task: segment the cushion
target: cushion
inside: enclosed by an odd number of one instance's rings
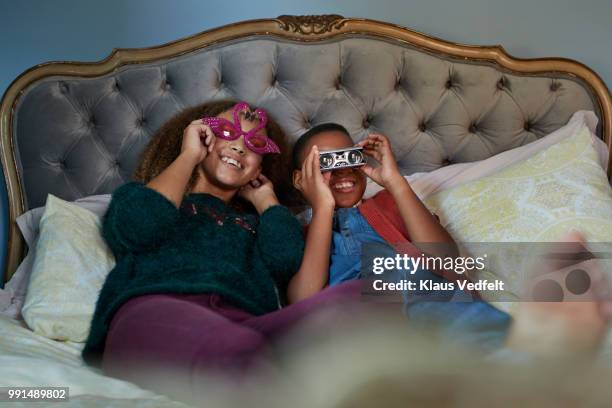
[[[607,167],[608,153],[607,145],[595,135],[598,119],[593,111],[579,111],[574,113],[566,125],[536,141],[498,154],[487,159],[473,162],[449,165],[431,172],[411,174],[405,177],[418,197],[422,200],[435,193],[481,178],[519,162],[540,152],[560,141],[574,135],[576,131],[586,126],[589,130],[592,141],[597,153],[597,161],[604,171]],[[367,187],[363,198],[369,198],[384,188],[368,178]],[[308,209],[297,215],[302,225],[310,222],[312,210]]]
[[[590,132],[594,147],[597,152],[597,161],[605,171],[607,167],[608,153],[607,145],[595,135],[598,119],[593,111],[577,111],[570,119],[566,125],[538,140],[533,142],[498,154],[487,159],[473,162],[449,165],[428,173],[416,173],[406,177],[415,193],[422,199],[434,193],[460,185],[467,182],[472,181],[496,172],[532,156],[562,140],[574,135],[579,130],[586,126]],[[383,188],[368,178],[368,185],[364,197],[368,199]]]
[[[36,251],[22,314],[25,321],[34,332],[53,339],[81,342],[86,340],[99,292],[107,275],[114,266],[114,257],[100,234],[101,218],[90,211],[53,196],[49,195],[40,223],[40,233],[36,246]]]
[[[36,252],[36,247],[39,231],[39,223],[45,209],[45,206],[32,209],[23,214],[16,219],[17,224],[28,247],[28,253],[11,278],[5,285],[4,289],[0,289],[0,314],[15,319],[22,319],[21,311],[25,297],[28,282]],[[84,208],[101,217],[105,213],[111,198],[110,194],[103,195],[95,195],[82,198],[72,202],[78,206]]]
[[[523,242],[554,242],[573,230],[580,230],[589,242],[612,242],[612,193],[605,170],[601,167],[590,129],[585,125],[576,129],[573,135],[558,142],[530,157],[492,174],[431,195],[423,201],[429,209],[439,215],[442,224],[467,253],[474,255],[476,243]],[[489,271],[504,280],[512,293],[517,294],[523,281],[519,264],[527,266],[529,262],[516,262],[527,257],[522,252],[512,255],[511,251],[491,266]]]

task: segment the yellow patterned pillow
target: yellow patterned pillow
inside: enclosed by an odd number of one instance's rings
[[[36,248],[36,252],[22,314],[29,327],[35,332],[48,338],[78,342],[84,342],[88,334],[90,322],[94,311],[99,292],[109,271],[114,267],[115,261],[100,233],[101,218],[87,210],[50,195],[47,199],[45,210],[40,222],[40,233]]]
[[[583,127],[570,137],[533,156],[489,176],[438,193],[424,200],[427,207],[440,216],[441,222],[458,243],[539,242],[554,242],[572,230],[582,231],[589,242],[612,242],[612,192],[605,173],[598,162],[597,153],[593,146],[589,128]],[[517,294],[517,282],[521,280],[516,262],[504,262],[507,268],[491,269],[492,273],[506,281],[511,292]],[[490,273],[484,272],[479,278],[490,277]],[[470,245],[465,244],[468,253]]]

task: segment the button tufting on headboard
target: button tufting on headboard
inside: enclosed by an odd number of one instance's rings
[[[292,141],[315,124],[334,121],[346,126],[356,140],[373,128],[388,136],[405,173],[431,170],[443,165],[440,150],[453,153],[453,162],[479,160],[528,140],[517,134],[517,117],[533,117],[546,124],[541,130],[551,131],[562,126],[577,109],[596,109],[590,96],[579,83],[559,75],[540,78],[502,72],[489,65],[436,56],[402,43],[393,43],[375,38],[347,37],[317,44],[292,43],[268,38],[222,43],[168,59],[142,64],[128,64],[100,77],[61,77],[37,82],[25,90],[16,111],[14,131],[20,154],[17,158],[22,173],[28,208],[42,205],[49,192],[66,199],[75,199],[84,194],[111,192],[134,171],[139,154],[159,127],[181,109],[213,99],[236,98],[264,108],[276,119]],[[74,165],[69,180],[60,179],[42,158],[51,154],[58,158],[63,151]],[[116,160],[121,160],[121,175],[109,170],[109,160],[118,168]],[[526,120],[520,133],[533,131],[533,124]],[[487,144],[482,143],[480,126],[487,128]],[[480,137],[464,139],[466,131]],[[556,91],[564,89],[551,98],[549,91]],[[249,61],[247,70],[243,61]]]
[[[58,84],[58,86],[60,93],[64,94],[68,93],[68,86],[65,82],[61,81],[59,81]]]
[[[497,83],[496,85],[498,90],[503,90],[505,88],[506,84],[506,79],[503,77],[501,77]]]
[[[368,129],[370,127],[372,119],[371,116],[367,116],[363,119],[362,123],[362,127],[366,129]]]
[[[23,242],[14,220],[26,210],[43,205],[49,192],[68,201],[92,194],[109,193],[131,178],[141,153],[154,133],[177,112],[205,101],[234,98],[265,108],[287,134],[291,143],[314,124],[335,121],[345,126],[355,140],[361,140],[373,128],[389,137],[399,165],[404,174],[433,170],[447,164],[479,160],[534,140],[563,126],[577,110],[593,110],[600,120],[596,133],[612,146],[612,99],[604,82],[587,66],[567,59],[545,58],[530,60],[512,58],[499,47],[463,46],[441,41],[394,25],[365,19],[333,19],[333,24],[313,25],[311,19],[285,18],[240,22],[158,47],[119,50],[99,63],[45,63],[20,75],[6,91],[0,111],[0,122],[2,162],[9,196],[9,247],[7,269],[9,277],[23,256]]]

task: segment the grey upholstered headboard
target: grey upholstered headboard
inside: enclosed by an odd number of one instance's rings
[[[99,64],[47,63],[28,71],[15,81],[3,99],[1,128],[3,158],[11,208],[11,230],[7,276],[13,272],[22,250],[13,219],[27,209],[43,205],[49,193],[68,200],[94,194],[109,193],[129,179],[143,148],[160,125],[183,108],[214,99],[232,97],[266,108],[293,140],[314,124],[332,121],[344,124],[357,141],[374,129],[389,135],[400,166],[405,173],[433,170],[447,164],[478,160],[532,141],[564,125],[575,110],[594,110],[600,119],[598,134],[610,144],[610,95],[598,76],[579,63],[558,59],[524,61],[511,58],[499,47],[474,47],[454,45],[385,23],[328,16],[298,18],[285,16],[278,19],[246,22],[218,29],[160,47],[137,50],[119,50]]]

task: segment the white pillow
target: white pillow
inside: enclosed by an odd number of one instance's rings
[[[589,129],[597,155],[600,166],[605,170],[607,169],[608,153],[607,145],[595,135],[598,119],[592,111],[579,111],[574,113],[566,125],[544,137],[533,142],[498,154],[489,158],[479,161],[449,165],[428,173],[416,173],[406,177],[415,193],[422,200],[435,193],[487,176],[528,158],[573,135],[585,126]],[[365,193],[364,198],[371,197],[383,188],[368,178],[368,186]]]
[[[36,333],[52,339],[82,342],[86,340],[99,292],[108,274],[115,264],[114,257],[101,236],[101,218],[89,211],[49,194],[40,223],[40,232],[36,246],[36,251],[22,312],[23,318],[31,329]]]
[[[573,135],[585,126],[589,129],[593,144],[598,156],[598,162],[605,171],[607,167],[608,153],[607,145],[595,135],[598,119],[592,111],[577,111],[572,116],[567,124],[546,136],[531,143],[503,152],[484,160],[472,162],[449,165],[430,172],[415,173],[404,177],[409,183],[416,195],[423,200],[431,195],[489,175],[528,158]],[[366,190],[363,198],[371,197],[384,188],[368,178]],[[304,225],[309,223],[311,218],[311,209],[309,208],[297,215],[300,222]]]
[[[439,215],[442,224],[465,251],[464,255],[482,256],[482,247],[487,251],[494,249],[495,245],[485,246],[478,244],[556,242],[570,232],[577,230],[583,234],[588,242],[612,243],[612,192],[605,171],[601,168],[589,129],[585,125],[569,137],[528,158],[488,176],[430,195],[424,202],[430,210]],[[506,282],[506,289],[516,295],[520,293],[534,255],[540,247],[536,245],[498,246],[501,251],[494,262],[491,258],[485,276],[471,276],[476,279],[489,277],[489,271]]]
[[[45,209],[44,205],[28,211],[17,218],[16,222],[28,247],[28,253],[24,259],[20,264],[11,278],[0,291],[0,315],[6,316],[13,319],[22,319],[21,312],[25,299],[27,287],[36,251],[36,247],[39,231],[39,223]],[[72,202],[78,206],[84,208],[101,217],[106,211],[111,198],[110,194],[95,195],[82,198]]]

